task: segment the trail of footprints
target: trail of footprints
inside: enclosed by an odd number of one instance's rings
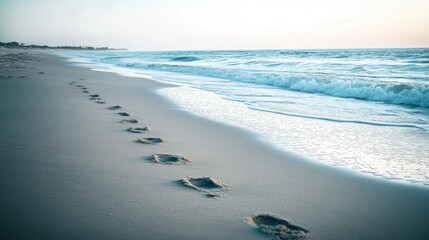
[[[260,214],[246,218],[246,223],[263,233],[264,233],[270,236],[274,239],[297,239],[310,239],[309,231],[305,229],[290,223],[286,220],[271,214]],[[197,177],[190,176],[174,181],[182,186],[204,193],[206,197],[213,198],[220,198],[222,192],[230,189],[231,186],[221,181],[207,176]],[[190,160],[181,156],[172,154],[165,154],[157,153],[143,158],[154,163],[166,165],[184,165],[190,163]],[[90,100],[98,104],[106,104],[99,94],[91,94],[87,87],[74,81],[68,84],[82,89],[83,93],[88,94]],[[135,140],[138,143],[145,145],[154,145],[165,142],[161,138],[153,137],[142,137]],[[125,130],[130,133],[137,134],[142,134],[148,132],[150,128],[146,127],[129,127]],[[136,124],[140,122],[137,119],[131,118],[124,118],[118,122],[124,124]],[[115,111],[122,110],[122,107],[118,105],[114,105],[107,107],[108,110]],[[117,113],[118,115],[124,117],[130,117],[132,114],[122,111]],[[84,80],[83,78],[78,80]]]

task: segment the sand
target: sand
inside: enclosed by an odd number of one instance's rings
[[[156,90],[173,86],[144,79],[125,77],[74,66],[49,52],[0,49],[0,239],[269,239],[292,230],[294,235],[280,236],[303,236],[315,239],[429,239],[429,189],[367,177],[312,162],[274,148],[263,142],[252,132],[202,118],[184,111],[156,94]],[[206,196],[200,191],[178,184],[177,180],[189,177],[210,177],[229,186],[219,195]],[[147,160],[147,156],[164,153],[186,157],[188,164],[157,164]],[[144,145],[135,143],[136,138],[162,138],[163,144]],[[123,118],[118,112],[128,112],[138,123],[120,123]],[[129,127],[147,127],[148,131],[136,133],[128,131]],[[98,96],[91,100],[89,94]]]
[[[174,155],[170,154],[160,154],[156,153],[158,154],[153,154],[145,158],[153,162],[163,164],[186,164],[190,162],[189,160],[181,156]]]

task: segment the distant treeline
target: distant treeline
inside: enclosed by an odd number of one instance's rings
[[[10,42],[6,43],[0,42],[0,47],[9,48],[31,49],[56,49],[75,50],[127,50],[125,49],[117,49],[105,47],[99,47],[81,46],[59,46],[53,47],[45,45],[27,45],[23,43],[14,42]]]

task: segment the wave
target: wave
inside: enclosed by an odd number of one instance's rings
[[[185,62],[189,62],[201,60],[200,58],[189,56],[181,56],[179,57],[174,57],[169,60],[172,61]]]
[[[172,65],[166,64],[155,64],[127,63],[122,66],[129,67],[180,73],[209,77],[218,78],[234,81],[266,85],[283,88],[294,91],[322,94],[336,97],[351,98],[372,101],[378,101],[395,104],[400,104],[421,107],[429,107],[429,84],[413,82],[403,82],[379,81],[367,80],[361,77],[352,76],[348,77],[344,76],[342,77],[326,74],[283,72],[276,72],[213,68],[209,67]]]
[[[411,63],[425,64],[428,64],[429,62],[429,60],[410,60],[406,62]]]
[[[421,50],[397,50],[382,49],[378,50],[337,50],[333,51],[311,50],[294,50],[280,51],[276,50],[251,52],[245,51],[191,52],[171,52],[151,53],[139,52],[103,55],[103,54],[85,56],[93,59],[97,62],[112,64],[122,67],[177,73],[214,78],[235,82],[251,83],[266,86],[271,86],[301,92],[326,95],[336,97],[349,98],[429,108],[429,77],[426,63],[429,59],[429,51],[425,49]],[[194,64],[195,61],[201,61],[198,65]],[[351,58],[345,60],[339,58]]]
[[[350,119],[352,120],[336,118],[328,117],[315,116],[299,114],[292,113],[281,111],[276,111],[258,107],[248,106],[251,109],[266,112],[284,115],[293,117],[297,117],[311,119],[321,120],[335,122],[344,123],[348,123],[363,124],[376,126],[391,127],[415,128],[417,129],[424,130],[429,130],[424,127],[424,125],[410,124],[393,123],[381,122],[362,120],[354,119],[356,120]]]

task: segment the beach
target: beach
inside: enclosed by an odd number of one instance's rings
[[[176,86],[143,78],[127,77],[76,66],[49,51],[0,49],[1,55],[0,76],[0,238],[5,239],[259,239],[275,237],[248,223],[250,217],[262,214],[270,214],[286,220],[291,224],[305,230],[305,237],[316,239],[428,239],[429,191],[428,187],[386,181],[336,169],[326,165],[316,164],[274,147],[259,138],[251,131],[203,118],[188,112],[157,94],[158,90]],[[181,157],[190,162],[156,162],[152,154],[168,154]],[[213,182],[193,181],[197,187],[189,187],[181,180],[191,177],[208,177]],[[129,127],[149,128],[141,134],[128,131]],[[145,144],[148,138],[160,138],[162,142],[155,144]],[[137,123],[128,122],[124,120],[136,119]],[[122,108],[110,110],[111,105]],[[117,113],[127,113],[131,116],[122,116]]]

